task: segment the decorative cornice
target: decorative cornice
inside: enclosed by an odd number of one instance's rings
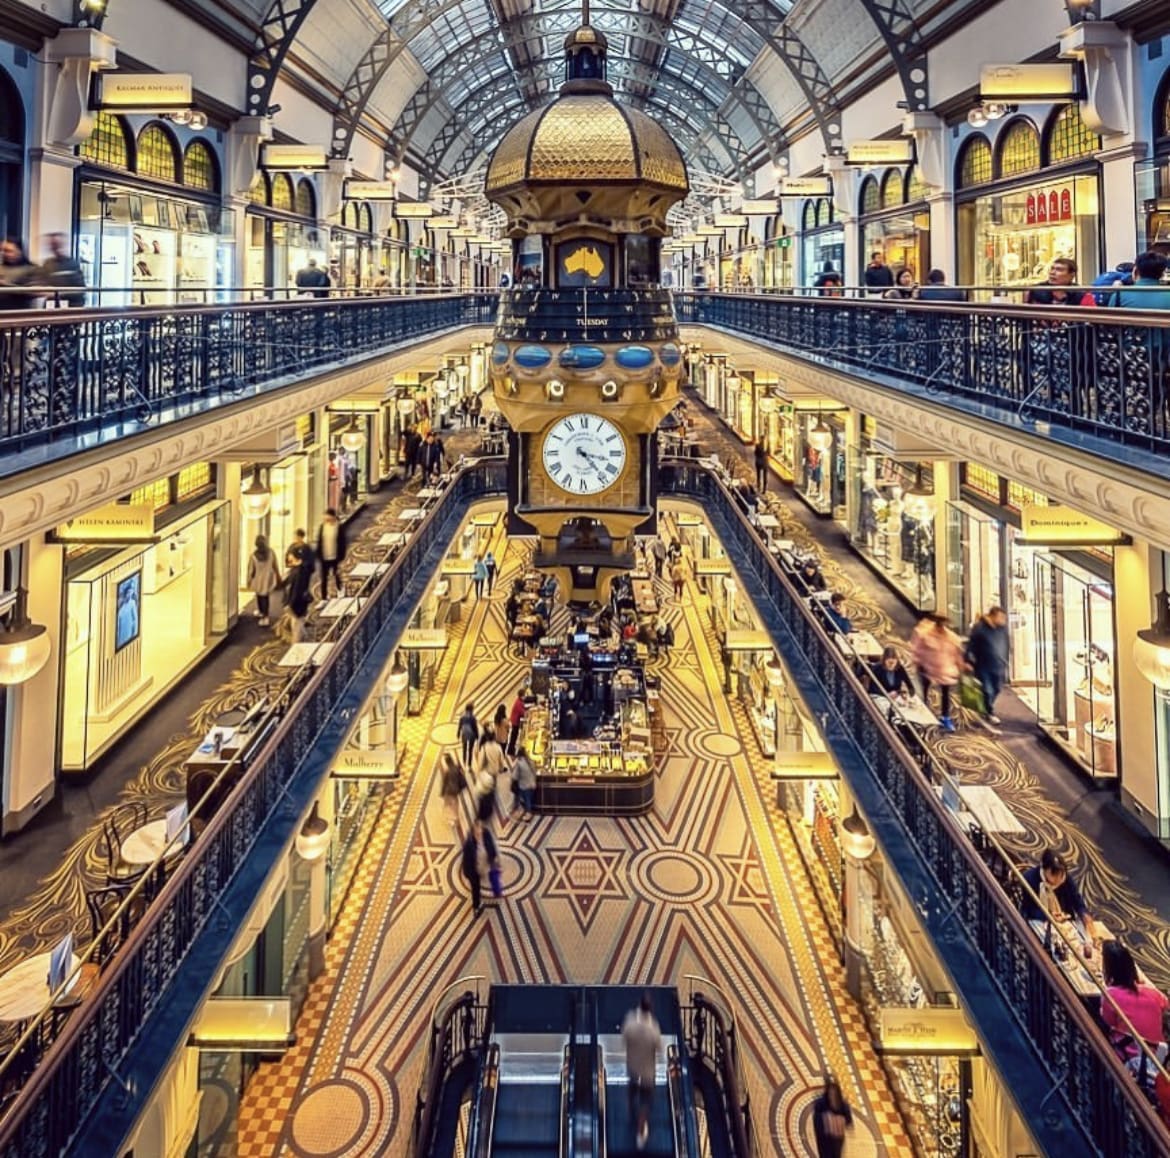
[[[419,364],[419,346],[393,355],[379,357],[315,379],[307,384],[237,401],[209,413],[121,439],[104,447],[18,477],[16,489],[0,503],[0,549],[20,543],[55,527],[67,519],[127,495],[136,488],[175,473],[189,464],[215,460],[231,447],[249,441],[301,415],[358,394],[384,396],[395,375]],[[478,328],[426,341],[427,357],[440,356],[445,347],[464,349],[472,342],[490,340],[490,330]]]
[[[838,399],[842,404],[949,450],[959,456],[1033,488],[1051,498],[1100,519],[1122,531],[1165,550],[1170,550],[1170,478],[1162,478],[1109,462],[1055,441],[970,416],[948,406],[942,401],[860,381],[833,370],[773,352],[713,329],[687,326],[681,339],[734,351],[741,364],[750,356],[795,382]]]

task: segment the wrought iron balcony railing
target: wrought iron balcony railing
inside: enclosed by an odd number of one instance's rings
[[[940,400],[978,407],[983,417],[997,417],[1016,428],[1035,429],[1036,423],[1050,423],[1052,438],[1067,430],[1161,455],[1170,450],[1170,314],[1159,311],[909,302],[817,296],[681,293],[674,295],[679,322],[715,326],[790,354],[870,378],[878,375],[903,388],[916,389]]]
[[[20,469],[22,462],[6,452],[44,446],[49,457],[62,456],[300,380],[309,372],[364,359],[403,344],[459,327],[491,324],[496,314],[496,293],[418,297],[370,297],[115,310],[24,310],[0,314],[0,465],[0,474]]]
[[[501,291],[497,330],[503,340],[543,343],[573,342],[632,343],[672,341],[678,336],[670,292],[662,289],[552,289],[538,288]]]
[[[505,464],[495,458],[461,469],[382,578],[370,581],[363,610],[334,635],[335,645],[319,668],[298,672],[274,711],[272,736],[245,766],[226,769],[222,787],[237,781],[167,880],[162,856],[140,886],[152,899],[144,915],[114,956],[104,962],[95,987],[68,1015],[51,1046],[0,1123],[0,1158],[53,1158],[83,1137],[91,1152],[114,1153],[144,1104],[162,1065],[182,1040],[247,911],[325,776],[369,687],[377,679],[467,509],[477,498],[506,496]],[[874,705],[851,667],[759,538],[716,473],[696,461],[677,459],[662,464],[662,492],[700,502],[810,709],[827,720],[827,743],[929,932],[964,1004],[1043,1151],[1050,1153],[1161,1156],[1170,1150],[1170,1136],[1003,888],[934,792],[930,760],[911,750]],[[54,1014],[50,1006],[25,1037],[31,1041]]]

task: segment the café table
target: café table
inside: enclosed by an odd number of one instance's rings
[[[1083,1003],[1095,1014],[1099,1014],[1100,1001],[1104,987],[1101,974],[1101,957],[1100,944],[1113,939],[1112,933],[1099,922],[1095,922],[1098,939],[1097,943],[1086,942],[1070,921],[1059,926],[1067,938],[1062,938],[1055,927],[1049,935],[1047,922],[1041,919],[1033,919],[1028,922],[1040,942],[1063,945],[1067,952],[1054,954],[1055,962]],[[1085,948],[1089,948],[1089,956],[1085,955]],[[1047,941],[1050,934],[1053,941]]]
[[[867,631],[855,631],[846,636],[839,633],[834,633],[834,639],[839,650],[846,656],[850,658],[856,657],[864,660],[879,659],[885,649],[878,639]]]
[[[768,513],[758,515],[756,520],[758,527],[768,532],[770,538],[770,532],[781,528],[781,521],[773,515]]]
[[[27,1021],[37,1017],[55,998],[48,985],[51,955],[49,951],[24,959],[0,977],[0,1022],[10,1023]],[[73,975],[79,963],[77,955],[71,955],[66,977]]]
[[[960,786],[959,793],[965,807],[976,819],[984,831],[1019,835],[1027,831],[1014,815],[995,790],[987,785]]]
[[[397,520],[410,523],[420,520],[424,517],[425,511],[419,507],[408,507],[399,511],[395,516]]]
[[[442,493],[442,488],[432,486],[428,486],[420,489],[417,493],[417,498],[426,501],[434,500],[440,497]]]
[[[404,532],[387,532],[382,535],[377,542],[378,547],[388,548],[400,547],[405,544],[407,537]],[[354,572],[355,574],[357,569],[355,566]],[[363,564],[359,564],[356,566],[363,566]]]
[[[917,696],[893,702],[886,696],[874,696],[874,701],[880,710],[888,716],[892,710],[901,720],[920,728],[932,727],[938,724],[938,719],[934,712]]]
[[[166,819],[162,818],[148,823],[132,831],[122,842],[120,848],[120,858],[125,864],[135,866],[147,866],[153,864],[165,851],[168,860],[180,854],[185,848],[189,838],[189,826],[185,824],[180,838],[167,847],[166,826]]]
[[[389,568],[389,563],[360,562],[353,566],[349,573],[350,578],[365,579],[385,573]]]
[[[833,592],[826,589],[813,592],[807,596],[810,606],[814,607],[819,603],[827,603],[832,599]]]
[[[328,600],[319,607],[319,614],[322,618],[331,619],[336,619],[355,614],[365,602],[365,597],[339,597]]]
[[[331,643],[299,642],[291,645],[278,662],[279,667],[299,668],[310,662],[317,666],[323,662],[335,645]]]

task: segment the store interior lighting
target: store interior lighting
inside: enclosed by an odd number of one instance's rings
[[[303,860],[310,863],[321,858],[329,847],[329,822],[319,816],[318,803],[315,801],[310,815],[300,830],[295,841],[296,851]]]
[[[196,131],[201,131],[207,127],[208,121],[207,115],[198,110],[184,109],[164,115],[173,123],[184,126]]]
[[[986,127],[990,122],[997,121],[1016,111],[1018,106],[996,101],[984,101],[971,109],[967,116],[968,124],[976,128]]]
[[[33,623],[27,614],[27,589],[19,588],[16,593],[16,599],[5,623],[0,629],[0,684],[11,686],[26,682],[38,673],[46,664],[51,654],[51,641],[45,626]]]
[[[359,427],[356,414],[352,414],[349,426],[345,429],[340,438],[341,445],[347,452],[356,453],[364,447],[366,440],[366,436],[363,430]]]

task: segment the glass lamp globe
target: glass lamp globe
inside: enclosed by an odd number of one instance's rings
[[[366,440],[366,435],[358,426],[356,418],[352,418],[349,426],[342,434],[340,440],[341,446],[348,452],[355,453],[364,447]]]
[[[1133,647],[1133,659],[1141,674],[1160,691],[1170,692],[1170,595],[1164,590],[1156,596],[1156,612],[1155,621],[1151,628],[1138,632]]]
[[[784,669],[777,656],[773,655],[771,659],[766,663],[764,669],[768,684],[774,691],[780,689],[784,684]]]
[[[267,515],[271,507],[271,491],[260,479],[259,470],[255,470],[248,486],[241,494],[241,508],[246,519],[257,520]]]
[[[311,813],[296,837],[295,846],[298,854],[306,863],[318,860],[328,850],[330,829],[329,822],[319,816],[318,803],[315,802]]]
[[[873,853],[876,847],[876,842],[854,804],[851,814],[841,823],[841,843],[843,851],[855,860],[862,861],[868,859]]]
[[[919,522],[929,522],[933,520],[936,510],[935,497],[933,493],[916,484],[904,496],[905,509],[912,518]]]
[[[13,686],[27,682],[45,666],[51,654],[51,641],[46,628],[42,625],[32,623],[24,612],[23,596],[20,596],[13,612],[11,625],[0,629],[0,685]]]
[[[807,443],[814,449],[822,453],[826,452],[831,448],[833,440],[833,431],[819,418],[807,436]]]
[[[386,679],[386,688],[388,693],[394,696],[399,696],[406,690],[408,683],[408,673],[402,664],[400,658],[396,655],[394,663]]]

